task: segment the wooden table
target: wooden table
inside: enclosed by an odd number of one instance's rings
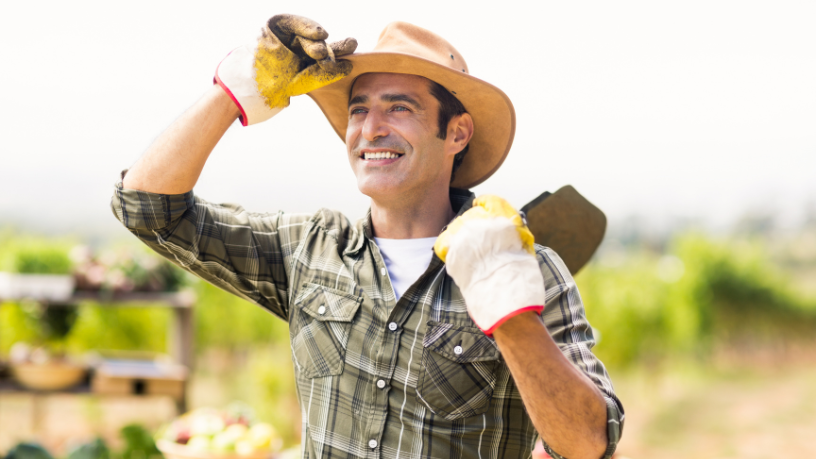
[[[82,303],[92,302],[107,307],[164,307],[171,308],[174,313],[171,325],[168,329],[168,354],[177,362],[185,366],[190,374],[194,364],[194,335],[193,308],[196,298],[192,292],[135,292],[123,293],[88,291],[76,291],[68,299],[57,301],[38,300],[41,304],[53,307],[76,307]],[[55,393],[36,391],[21,386],[11,379],[0,378],[0,392],[29,392],[38,399],[42,396]],[[77,386],[56,392],[68,394],[92,394],[90,387],[90,378],[86,378],[85,382]],[[187,407],[186,383],[183,395],[175,400],[179,413],[185,412]],[[35,412],[40,404],[35,400]],[[34,412],[34,420],[38,418],[39,414]],[[0,303],[5,301],[0,297]]]

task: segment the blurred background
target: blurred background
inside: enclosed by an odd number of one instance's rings
[[[11,300],[0,303],[0,361],[12,362],[15,350],[25,361],[70,358],[112,362],[165,353],[187,365],[185,407],[171,394],[135,397],[94,395],[93,388],[44,393],[0,384],[0,455],[24,439],[40,441],[58,458],[100,435],[117,452],[129,444],[120,428],[136,423],[152,435],[182,410],[243,400],[291,446],[298,443],[300,424],[286,326],[267,313],[177,271],[142,248],[112,216],[108,203],[119,172],[133,163],[152,140],[209,87],[215,66],[233,48],[253,41],[267,17],[285,11],[320,21],[334,39],[357,37],[360,52],[372,49],[383,26],[396,19],[414,23],[445,36],[466,57],[471,73],[503,89],[515,104],[518,125],[513,149],[499,172],[473,191],[502,195],[519,208],[543,192],[571,184],[606,213],[610,224],[598,254],[576,277],[591,322],[600,338],[595,351],[608,367],[628,415],[620,452],[630,458],[776,458],[816,454],[811,438],[816,424],[816,62],[816,4],[807,1],[565,2],[294,2],[143,1],[136,4],[46,1],[3,5],[0,26],[3,56],[0,169],[0,273],[69,274],[77,279],[74,308],[47,307],[50,301]],[[249,127],[233,126],[211,156],[195,192],[210,201],[241,203],[248,210],[308,212],[324,207],[341,210],[354,221],[368,208],[346,163],[345,148],[311,99],[301,96],[271,122]]]

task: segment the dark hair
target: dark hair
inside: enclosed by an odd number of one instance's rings
[[[448,124],[453,117],[467,112],[463,104],[443,86],[433,81],[430,81],[430,94],[436,98],[440,105],[438,117],[438,130],[437,137],[444,140],[447,136],[447,130]],[[466,145],[460,152],[455,155],[451,175],[451,183],[454,179],[456,170],[458,169],[468,151],[469,145]]]

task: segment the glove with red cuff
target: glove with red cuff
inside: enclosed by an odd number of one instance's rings
[[[446,263],[447,271],[462,292],[469,314],[475,323],[489,336],[508,319],[527,311],[542,312],[545,304],[545,289],[543,276],[534,253],[533,237],[518,212],[504,200],[495,196],[483,196],[474,200],[473,207],[454,220],[438,238],[434,247],[436,254]]]
[[[328,33],[316,22],[300,16],[283,14],[274,16],[268,20],[257,43],[236,48],[217,67],[214,82],[220,85],[239,108],[241,123],[246,126],[267,120],[289,105],[289,98],[306,93],[339,80],[351,72],[352,66],[349,61],[335,58],[353,53],[357,45],[356,39],[350,38],[327,45]]]

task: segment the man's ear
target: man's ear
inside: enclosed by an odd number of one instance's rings
[[[446,140],[446,154],[454,155],[461,151],[468,144],[472,137],[474,132],[474,127],[472,118],[469,113],[465,113],[453,117],[448,124],[448,130]]]

